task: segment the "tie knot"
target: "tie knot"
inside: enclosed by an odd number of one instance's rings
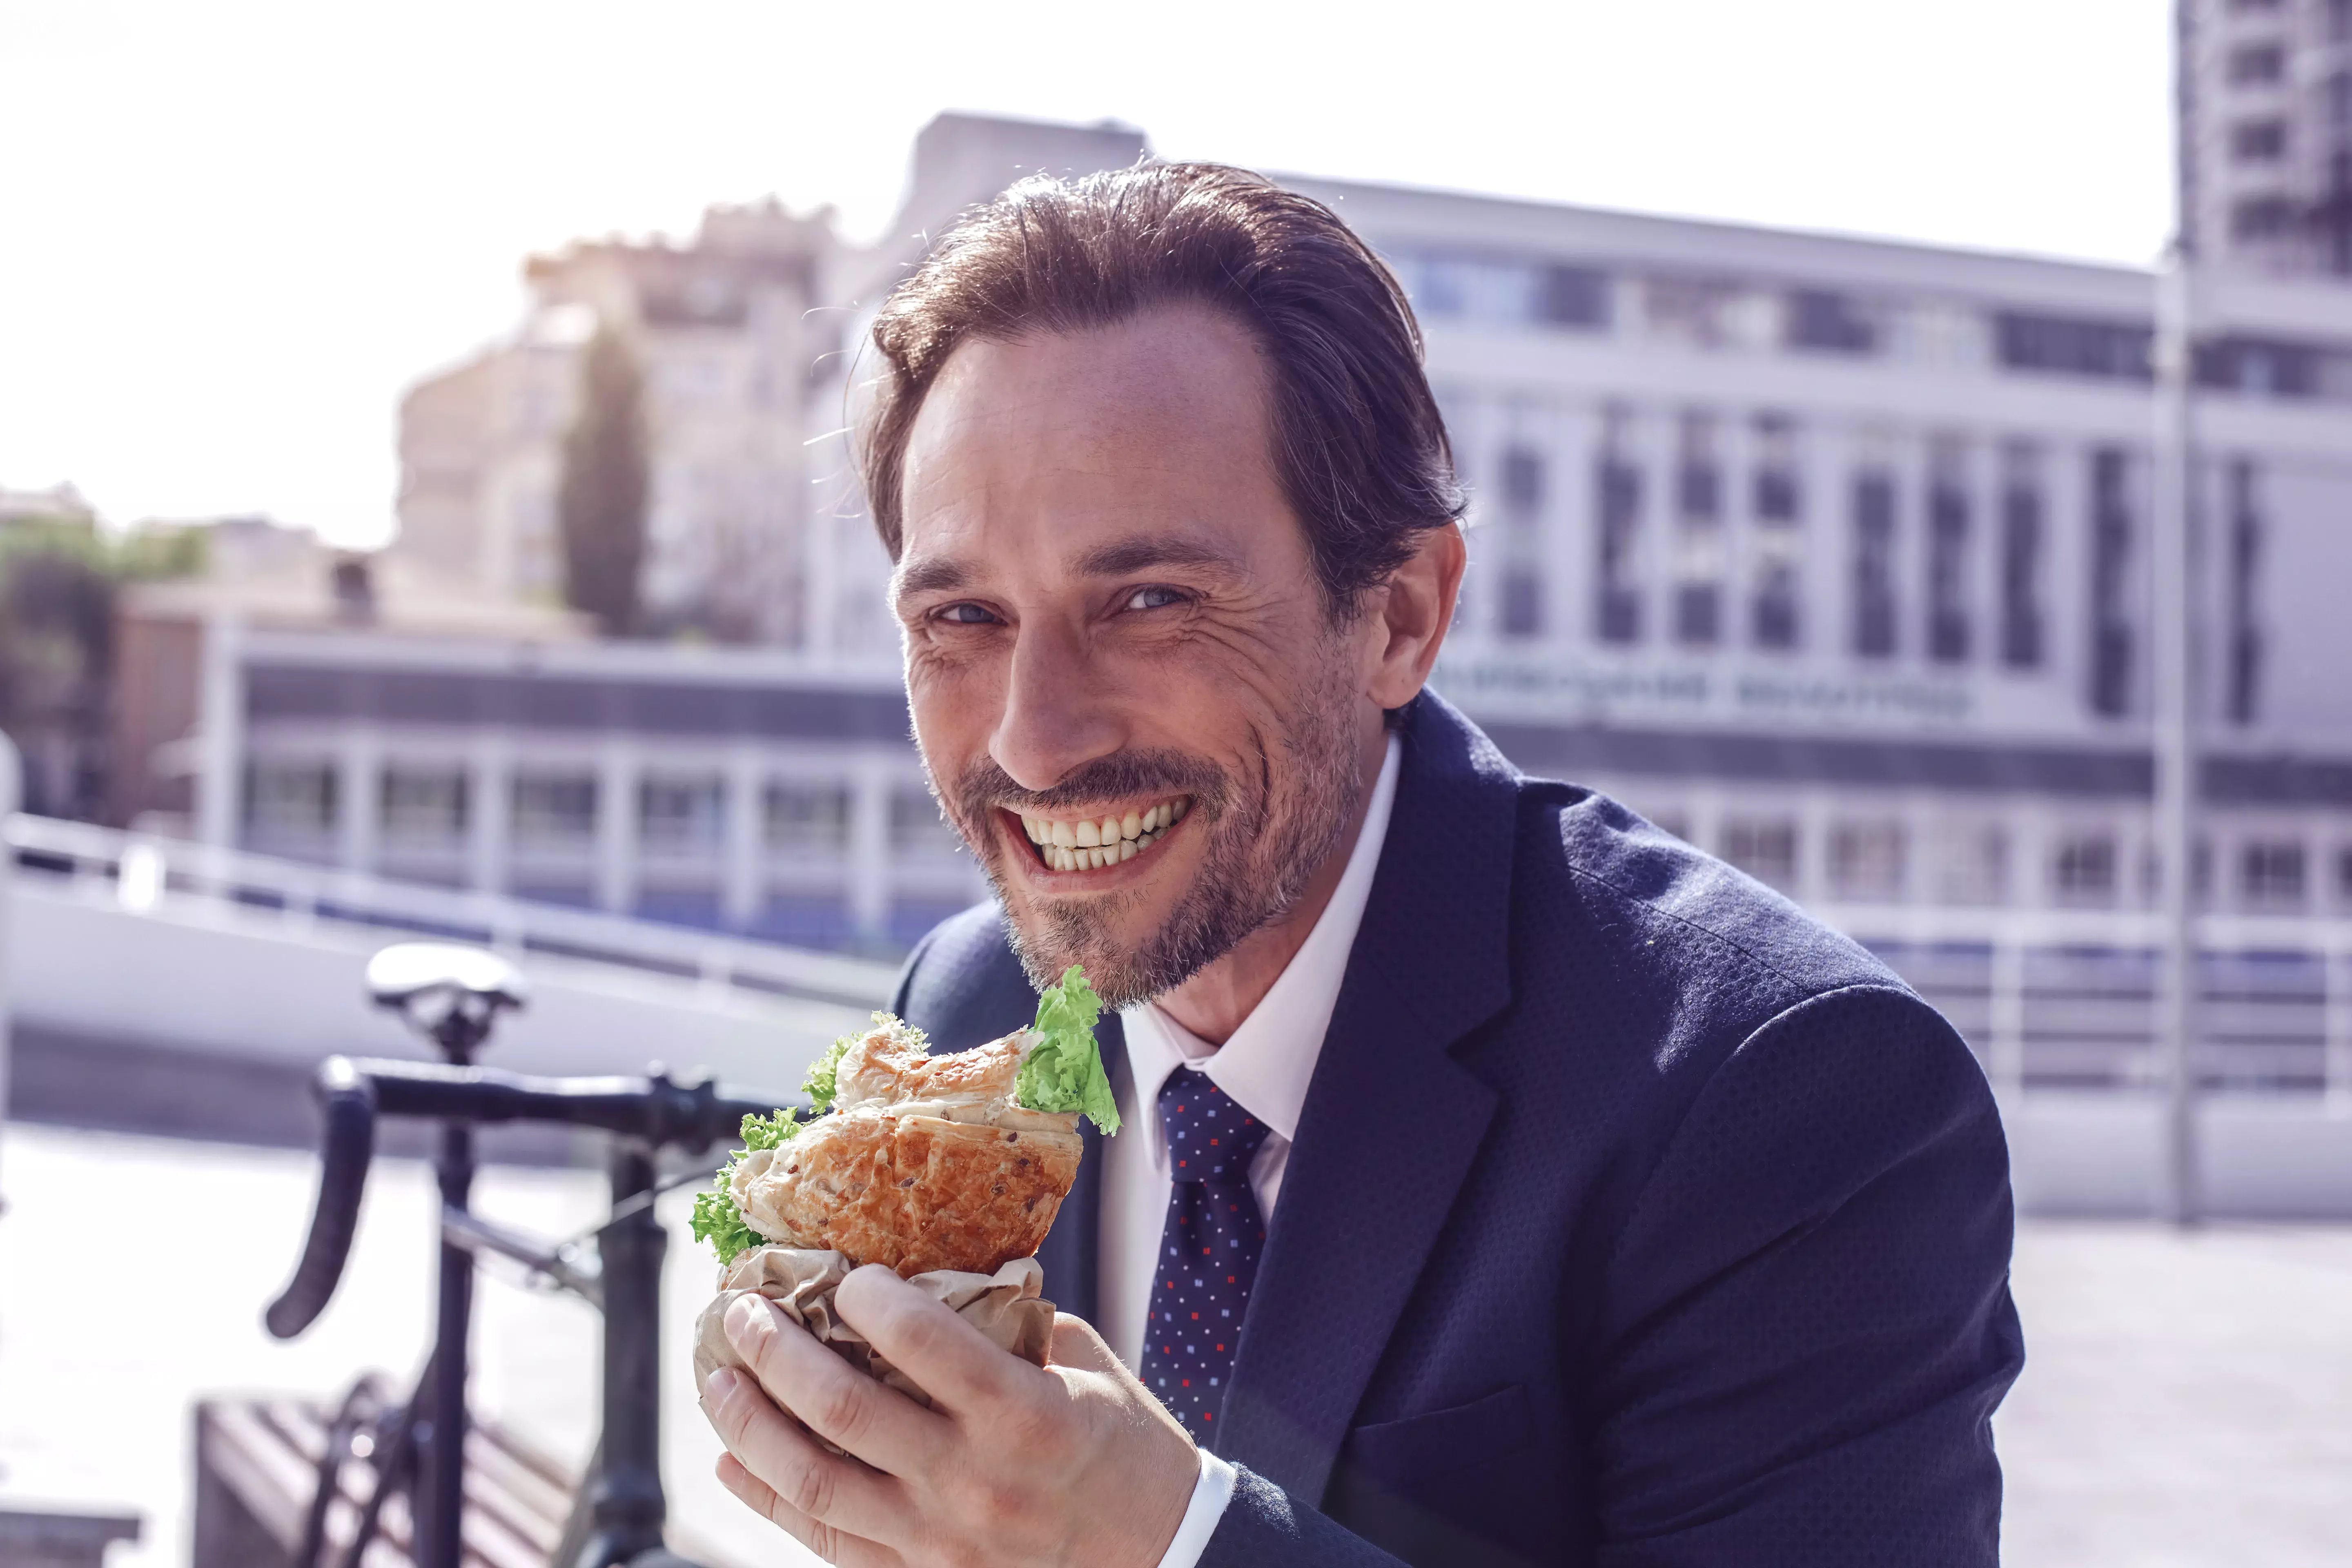
[[[1270,1131],[1204,1075],[1186,1067],[1172,1072],[1159,1091],[1158,1103],[1170,1155],[1170,1172],[1176,1182],[1247,1183],[1251,1161]]]

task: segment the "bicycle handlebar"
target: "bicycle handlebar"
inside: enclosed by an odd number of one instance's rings
[[[340,1056],[321,1065],[314,1088],[321,1104],[323,1124],[320,1184],[303,1251],[290,1281],[265,1312],[265,1326],[273,1337],[290,1340],[307,1328],[323,1310],[340,1280],[357,1226],[367,1173],[372,1161],[377,1101],[373,1084]]]
[[[596,1128],[658,1146],[699,1149],[736,1131],[745,1115],[763,1115],[777,1108],[770,1101],[723,1098],[709,1080],[680,1086],[658,1072],[647,1077],[541,1078],[476,1067],[336,1057],[322,1064],[313,1083],[324,1117],[320,1186],[302,1254],[290,1280],[263,1315],[271,1336],[289,1340],[310,1327],[330,1301],[348,1260],[373,1150],[375,1117],[382,1114],[476,1122],[541,1121]]]

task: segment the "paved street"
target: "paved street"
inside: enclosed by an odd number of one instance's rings
[[[2023,1232],[2015,1284],[2027,1325],[2030,1367],[1998,1426],[2010,1481],[2007,1560],[2019,1568],[2294,1568],[2352,1560],[2352,1229],[2223,1227],[2183,1237],[2145,1226],[2037,1223]],[[310,1205],[311,1163],[298,1153],[12,1124],[0,1139],[0,1492],[26,1488],[135,1505],[148,1514],[148,1538],[115,1566],[181,1564],[187,1552],[188,1404],[199,1393],[233,1389],[336,1390],[362,1364],[406,1373],[420,1358],[425,1328],[428,1190],[425,1168],[409,1161],[381,1163],[344,1291],[304,1341],[282,1346],[262,1333],[257,1312],[289,1268]],[[585,1451],[592,1422],[593,1320],[584,1306],[499,1283],[481,1291],[478,1400],[569,1458]],[[709,1479],[714,1445],[679,1374],[667,1386],[667,1477],[685,1543],[716,1562],[805,1562]],[[602,1206],[594,1173],[492,1168],[480,1184],[484,1212],[551,1235],[589,1222]],[[686,1365],[684,1331],[710,1276],[677,1223],[667,1295],[672,1369]]]

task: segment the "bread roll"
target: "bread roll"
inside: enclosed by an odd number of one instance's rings
[[[991,1274],[1007,1262],[1034,1254],[1075,1179],[1082,1149],[1076,1115],[1033,1111],[1013,1104],[1014,1079],[1038,1037],[1028,1029],[961,1053],[931,1058],[915,1033],[888,1019],[849,1046],[836,1066],[835,1107],[778,1148],[752,1152],[734,1169],[730,1190],[747,1223],[770,1240],[792,1247],[837,1249],[856,1263],[883,1263],[905,1277],[941,1268]]]

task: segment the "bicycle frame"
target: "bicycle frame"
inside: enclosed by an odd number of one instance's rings
[[[611,1568],[661,1546],[667,1503],[659,1476],[660,1275],[668,1238],[652,1210],[656,1155],[667,1147],[697,1153],[734,1132],[746,1114],[767,1114],[772,1102],[723,1098],[709,1081],[680,1086],[657,1070],[645,1078],[532,1078],[476,1067],[333,1058],[320,1068],[315,1086],[324,1110],[320,1183],[302,1256],[289,1284],[264,1313],[269,1333],[285,1340],[300,1333],[324,1310],[342,1274],[354,1235],[379,1115],[428,1118],[443,1124],[436,1164],[444,1217],[439,1251],[436,1340],[410,1429],[416,1450],[415,1505],[417,1568],[459,1568],[467,1340],[475,1251],[484,1247],[517,1256],[600,1305],[604,1314],[602,1460],[586,1481],[591,1535],[566,1568]],[[586,1276],[470,1216],[474,1127],[516,1121],[595,1128],[614,1135],[609,1172],[614,1215],[598,1233],[601,1265],[591,1294]]]

